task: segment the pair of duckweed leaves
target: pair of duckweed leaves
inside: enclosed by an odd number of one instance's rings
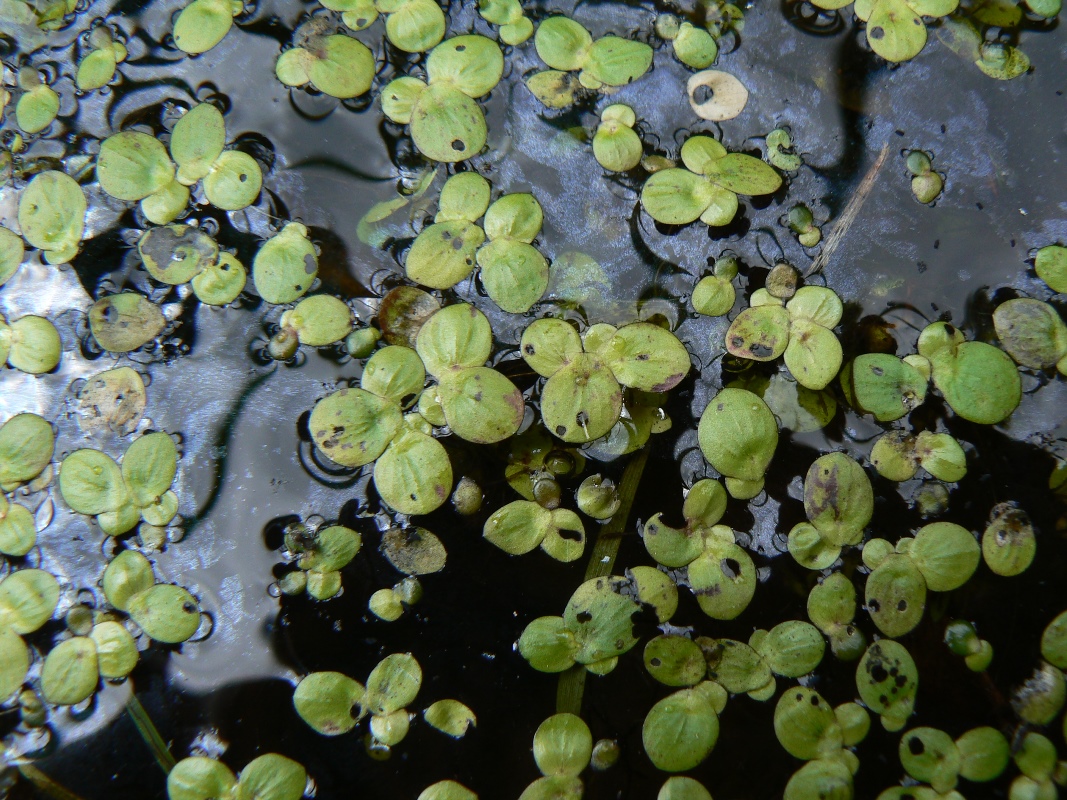
[[[186,224],[169,224],[147,229],[137,241],[138,252],[146,269],[153,278],[165,284],[175,286],[190,283],[194,293],[201,302],[211,305],[225,305],[235,300],[247,282],[247,270],[231,253],[220,250],[213,238],[194,226]]]
[[[936,522],[921,527],[914,538],[904,537],[894,546],[882,539],[871,539],[863,548],[863,562],[872,570],[867,578],[865,590],[866,607],[875,624],[884,635],[895,638],[910,632],[920,623],[925,608],[927,591],[948,592],[958,588],[970,580],[981,558],[981,549],[973,534],[961,526],[950,522]]]
[[[1065,784],[1064,774],[1065,761],[1057,761],[1057,751],[1054,743],[1042,734],[1032,731],[1023,736],[1020,746],[1012,754],[1013,761],[1022,774],[1014,779],[1009,789],[1009,799],[1014,800],[1055,798],[1059,795],[1057,787]]]
[[[152,526],[163,527],[169,524],[177,513],[178,498],[170,488],[176,473],[178,454],[173,440],[165,433],[155,432],[139,437],[127,449],[119,465],[108,455],[98,450],[87,448],[76,450],[62,461],[59,474],[59,488],[64,501],[75,512],[95,517],[102,530],[110,536],[121,536],[143,521]]]
[[[918,353],[930,362],[932,380],[948,404],[957,415],[972,422],[991,425],[1002,422],[1015,410],[1021,399],[1021,380],[1016,366],[1006,353],[985,342],[967,341],[959,330],[945,322],[936,322],[923,329],[918,341]]]
[[[876,54],[891,62],[902,62],[912,59],[920,53],[927,41],[927,32],[923,17],[945,17],[955,11],[959,0],[855,0],[854,12],[858,18],[866,23],[866,40]],[[814,5],[825,10],[839,10],[849,5],[853,0],[814,0]]]
[[[870,456],[871,463],[882,477],[898,482],[911,480],[921,467],[937,479],[948,483],[959,482],[966,474],[966,454],[958,442],[950,434],[922,431],[914,436],[901,431],[892,431],[880,437],[875,443]]]
[[[164,331],[167,321],[159,307],[141,294],[134,292],[124,292],[119,294],[105,296],[93,303],[88,312],[90,332],[102,349],[114,353],[124,353],[133,351],[149,343]]]
[[[41,250],[45,261],[50,264],[62,264],[70,261],[77,255],[84,232],[87,203],[83,190],[73,178],[58,170],[46,170],[35,175],[19,195],[18,218],[22,235],[30,245]]]
[[[58,603],[60,591],[59,584],[51,574],[39,569],[22,569],[9,574],[0,581],[0,697],[7,699],[23,685],[31,662],[31,652],[21,637],[39,630],[52,616]]]
[[[715,37],[706,29],[695,26],[690,22],[681,20],[673,14],[661,14],[655,20],[655,32],[661,38],[671,42],[673,53],[680,62],[693,69],[701,70],[710,66],[718,56],[718,44]]]
[[[18,71],[18,84],[22,93],[16,105],[16,121],[20,129],[27,134],[36,134],[46,129],[54,120],[58,114],[60,103],[59,95],[49,86],[41,80],[40,75],[36,69],[26,66]]]
[[[840,322],[844,310],[841,301],[833,291],[824,287],[806,286],[801,288],[785,303],[768,292],[752,299],[757,302],[741,312],[733,321],[726,334],[726,350],[735,357],[761,361],[773,361],[784,354],[785,363],[798,384],[812,390],[822,390],[838,374],[842,361],[842,348],[832,329]]]
[[[583,523],[575,512],[561,508],[547,509],[535,502],[527,500],[515,500],[494,512],[487,520],[483,529],[483,538],[511,555],[523,555],[539,547],[549,556],[559,561],[570,562],[579,559],[584,551],[586,536]]]
[[[642,725],[642,743],[648,757],[657,768],[666,772],[683,772],[694,768],[703,762],[713,750],[719,735],[719,715],[726,707],[727,693],[720,684],[710,681],[703,681],[691,687],[678,690],[655,703],[646,716]]]
[[[581,335],[568,323],[560,319],[542,318],[528,326],[521,337],[520,352],[529,366],[547,379],[541,391],[541,413],[546,427],[558,438],[571,443],[587,443],[608,434],[619,420],[623,407],[623,387],[654,393],[666,392],[678,384],[690,370],[690,359],[686,349],[673,333],[650,323],[636,322],[618,328],[605,324],[593,325]]]
[[[60,642],[45,657],[40,676],[41,694],[48,703],[59,705],[76,705],[90,698],[96,691],[101,680],[120,680],[127,677],[138,664],[139,655],[135,639],[121,623],[104,614],[96,615],[84,608],[89,618],[87,627],[73,631],[74,635]]]
[[[798,564],[806,568],[816,570],[826,569],[836,561],[843,547],[861,544],[866,526],[873,515],[874,495],[870,481],[862,467],[844,453],[836,452],[820,456],[809,468],[804,479],[804,506],[808,522],[795,525],[788,535],[788,549]]]
[[[217,208],[227,211],[239,210],[253,204],[262,188],[262,172],[256,160],[240,150],[226,150],[226,131],[222,113],[210,103],[201,103],[188,110],[175,124],[170,135],[169,149],[153,136],[133,130],[118,132],[102,141],[96,165],[96,175],[102,189],[116,199],[139,203],[147,219],[156,224],[166,224],[180,216],[188,206],[191,188],[200,181],[207,200]]]
[[[364,30],[374,23],[381,14],[385,16],[385,36],[391,44],[404,52],[413,53],[425,52],[441,42],[446,32],[446,18],[440,6],[433,0],[328,0],[321,4],[330,10],[341,13],[344,24],[352,30]]]
[[[1054,368],[1062,374],[1067,375],[1067,327],[1055,308],[1047,303],[1027,298],[1015,298],[999,305],[993,313],[994,326],[1003,347],[1016,363],[1029,369],[1046,370]]]
[[[668,621],[676,609],[678,600],[676,587],[667,575],[651,567],[634,567],[626,577],[616,576],[590,579],[578,587],[570,598],[562,616],[548,616],[535,619],[526,626],[518,642],[519,652],[535,670],[552,673],[563,672],[578,663],[594,674],[606,674],[615,668],[619,656],[631,649],[638,641],[634,635],[632,617],[641,610],[643,604],[651,606],[660,622]]]
[[[835,572],[826,577],[813,587],[808,595],[806,606],[809,619],[828,639],[833,653],[839,659],[845,661],[855,660],[865,651],[867,642],[863,632],[853,624],[857,606],[857,593],[852,583],[843,573]]]
[[[127,614],[150,639],[165,644],[181,644],[195,635],[201,624],[201,614],[197,601],[184,587],[156,581],[151,564],[145,556],[135,550],[123,550],[106,566],[102,580],[102,587],[108,603],[116,609]]]
[[[481,282],[489,296],[500,308],[509,313],[525,313],[542,297],[549,284],[549,263],[532,243],[541,231],[544,212],[535,197],[527,193],[506,194],[490,204],[490,184],[474,171],[453,175],[443,186],[434,223],[421,231],[415,239],[405,258],[405,272],[411,280],[433,289],[449,289],[467,278],[477,262],[481,272]],[[484,215],[483,227],[475,224]]]
[[[101,88],[111,82],[115,75],[117,65],[125,60],[128,54],[127,49],[123,43],[115,40],[111,29],[105,25],[100,25],[92,30],[89,37],[90,50],[79,63],[76,75],[76,85],[80,91],[85,92]]]
[[[751,499],[762,491],[766,472],[778,442],[778,425],[768,405],[757,395],[745,389],[725,388],[714,397],[702,413],[698,428],[698,441],[704,457],[724,478],[727,491],[737,499]]]
[[[733,307],[736,299],[736,291],[733,282],[738,272],[738,260],[731,256],[723,256],[715,260],[712,274],[704,276],[694,287],[691,298],[692,305],[696,313],[714,317],[726,315]]]
[[[912,175],[911,184],[912,194],[918,202],[925,204],[933,203],[940,195],[944,186],[944,176],[933,170],[930,155],[918,150],[908,152],[906,159],[906,165],[908,172]]]
[[[318,600],[326,600],[336,596],[341,589],[342,581],[340,570],[347,566],[359,551],[362,544],[362,538],[359,533],[341,525],[333,525],[311,533],[303,525],[299,525],[297,530],[287,531],[285,538],[286,551],[297,555],[297,571],[284,576],[279,585],[285,594],[298,594],[304,592]]]
[[[417,578],[409,576],[396,583],[393,587],[380,589],[373,592],[368,601],[368,610],[376,617],[386,622],[392,622],[401,618],[407,609],[419,602],[422,596],[422,586]]]
[[[928,786],[936,796],[946,796],[955,789],[960,777],[973,782],[986,782],[996,779],[1005,769],[1012,755],[1010,745],[1001,732],[991,726],[970,729],[955,740],[942,730],[930,727],[921,727],[910,730],[901,737],[898,749],[901,764],[910,778]],[[879,794],[879,800],[896,800],[905,794],[900,787],[894,787]],[[917,787],[909,787],[908,791],[917,791]]]
[[[297,762],[276,753],[267,753],[252,760],[236,775],[224,764],[214,759],[198,756],[184,758],[172,768],[167,777],[168,800],[203,800],[208,797],[217,800],[299,800],[304,795],[307,784],[307,774],[305,768]]]
[[[592,736],[587,724],[578,716],[568,713],[558,713],[544,720],[534,733],[532,750],[535,762],[542,776],[526,787],[518,800],[549,800],[554,797],[561,800],[577,800],[583,796],[584,785],[579,776],[590,763],[594,747]]]
[[[863,741],[869,731],[870,719],[866,710],[857,703],[849,702],[833,707],[814,689],[799,686],[788,689],[781,695],[774,711],[774,730],[780,744],[791,756],[806,761],[840,762],[852,775],[859,768],[859,760],[851,749]]]
[[[820,227],[816,225],[812,211],[805,204],[799,204],[791,208],[787,216],[787,224],[797,237],[798,243],[807,248],[813,248],[822,241],[822,232]]]
[[[43,374],[52,371],[58,365],[62,351],[62,343],[58,332],[54,325],[46,318],[34,315],[25,315],[9,323],[0,313],[0,362],[27,374]]]
[[[612,104],[603,109],[600,121],[592,141],[593,154],[597,162],[606,169],[613,172],[625,172],[635,168],[640,162],[643,155],[643,145],[639,136],[634,130],[637,120],[632,107],[622,104]]]
[[[483,111],[475,101],[490,92],[499,82],[503,72],[503,56],[497,43],[479,35],[465,35],[447,39],[432,50],[426,61],[426,81],[407,76],[395,79],[383,88],[381,95],[383,114],[393,122],[409,126],[413,142],[421,154],[434,161],[451,163],[468,159],[482,150],[487,140],[487,128]]]
[[[291,87],[300,87],[309,84],[316,90],[335,98],[346,99],[362,95],[370,90],[377,67],[372,51],[355,38],[340,34],[323,35],[318,33],[312,33],[298,40],[300,44],[282,52],[278,58],[275,67],[275,75],[281,83]],[[440,11],[434,2],[427,3]]]
[[[348,733],[366,716],[370,715],[370,734],[376,742],[388,747],[397,745],[407,734],[412,716],[406,708],[415,700],[422,683],[422,670],[416,659],[409,653],[388,655],[374,667],[364,685],[338,672],[316,672],[305,676],[296,687],[292,700],[298,715],[315,731],[328,737]],[[441,700],[425,709],[423,716],[427,723],[449,736],[460,738],[477,721],[472,711],[458,700]]]
[[[480,16],[489,23],[499,26],[499,32],[500,40],[505,44],[513,46],[523,43],[534,33],[534,27],[532,21],[525,16],[519,0],[479,0],[478,9]]]
[[[269,342],[268,351],[275,359],[287,360],[293,357],[300,345],[319,347],[327,346],[347,339],[354,327],[354,316],[351,308],[343,301],[336,297],[328,295],[316,295],[302,299],[294,308],[284,311],[279,321],[279,331]],[[359,353],[359,348],[347,348],[351,356],[353,350]]]
[[[757,158],[740,153],[730,153],[716,140],[708,136],[698,135],[689,137],[681,149],[681,158],[685,168],[673,167],[657,171],[647,179],[641,191],[641,204],[653,219],[664,224],[685,225],[699,219],[709,226],[725,226],[733,220],[738,210],[738,194],[754,196],[770,194],[781,188],[781,178],[770,166]]]
[[[191,55],[196,55],[207,51],[219,44],[233,26],[233,18],[243,13],[244,7],[242,0],[195,0],[181,10],[175,22],[173,36],[175,45],[182,51]]]
[[[967,667],[976,673],[986,671],[992,660],[994,652],[991,643],[979,637],[973,625],[969,622],[962,620],[954,620],[945,627],[944,642],[952,653],[963,658]]]

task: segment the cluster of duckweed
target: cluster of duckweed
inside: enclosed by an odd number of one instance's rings
[[[459,31],[435,0],[332,0],[304,18],[276,54],[273,76],[292,91],[348,100],[369,95],[424,169],[411,191],[373,207],[358,223],[359,240],[376,250],[392,246],[383,221],[421,208],[425,223],[403,248],[393,286],[375,298],[373,320],[357,312],[356,298],[323,292],[319,235],[294,212],[275,219],[243,254],[222,248],[200,212],[261,212],[273,168],[227,134],[225,104],[208,99],[185,108],[166,128],[118,124],[84,151],[63,151],[59,126],[70,85],[29,65],[51,30],[86,29],[74,80],[79,98],[111,90],[138,58],[119,28],[87,20],[69,4],[14,1],[10,24],[21,33],[17,94],[3,156],[4,190],[16,212],[0,230],[0,285],[75,262],[101,230],[98,206],[134,221],[132,278],[102,286],[85,306],[81,355],[52,320],[29,313],[0,318],[0,384],[103,353],[113,364],[86,379],[72,405],[83,435],[56,445],[60,423],[23,409],[0,425],[0,552],[9,560],[0,587],[0,693],[20,710],[15,736],[51,725],[62,706],[89,709],[102,683],[127,681],[145,652],[195,646],[214,628],[198,597],[154,568],[151,556],[180,541],[193,463],[183,463],[183,442],[198,431],[166,433],[143,418],[150,389],[134,367],[188,309],[167,299],[223,308],[258,303],[272,332],[261,359],[299,368],[301,350],[320,349],[359,368],[305,396],[306,430],[314,462],[335,476],[365,473],[380,504],[373,532],[319,519],[286,526],[274,594],[325,604],[366,582],[350,568],[373,544],[400,577],[370,593],[365,620],[384,625],[409,617],[425,595],[420,578],[447,570],[443,538],[411,519],[451,510],[480,523],[484,542],[509,555],[589,564],[564,606],[516,625],[513,647],[531,672],[560,674],[558,713],[546,714],[531,743],[539,776],[522,793],[523,800],[583,797],[588,777],[641,757],[663,774],[659,800],[710,799],[704,765],[741,706],[772,705],[774,736],[796,763],[780,791],[787,799],[849,798],[867,759],[898,758],[902,785],[883,788],[880,798],[958,798],[973,784],[1009,779],[1010,800],[1055,797],[1067,774],[1057,722],[1067,698],[1067,612],[1047,622],[1030,679],[1009,691],[1013,715],[967,731],[915,725],[928,663],[958,655],[974,673],[987,673],[996,658],[979,620],[947,619],[942,595],[963,591],[982,564],[999,580],[1026,574],[1052,532],[1035,530],[1024,508],[990,497],[988,526],[980,533],[953,521],[947,486],[970,480],[975,448],[947,424],[1004,425],[1022,401],[1024,378],[1067,374],[1067,328],[1052,294],[1067,291],[1067,248],[1050,241],[1033,258],[1048,294],[1007,299],[991,311],[996,337],[978,341],[945,320],[928,324],[908,355],[842,344],[846,305],[838,291],[782,261],[753,292],[736,256],[713,257],[689,298],[695,315],[729,318],[709,347],[731,360],[732,382],[693,374],[694,348],[665,314],[652,312],[599,320],[549,299],[557,272],[599,281],[597,264],[579,253],[551,261],[543,251],[546,196],[508,190],[505,148],[491,180],[473,169],[494,124],[484,102],[508,79],[513,47],[533,51],[544,66],[507,83],[510,91],[528,91],[550,115],[580,104],[597,111],[588,157],[634,187],[635,210],[665,230],[697,223],[713,232],[736,223],[744,196],[782,204],[781,228],[809,250],[823,243],[823,219],[788,189],[804,161],[788,128],[767,131],[764,151],[731,152],[704,126],[678,137],[676,158],[650,146],[659,133],[615,92],[645,78],[659,46],[696,74],[662,103],[690,104],[697,118],[725,122],[742,113],[749,92],[733,74],[707,68],[742,39],[744,12],[720,0],[657,14],[639,34],[594,36],[580,21],[508,0],[481,0],[477,31]],[[475,711],[459,699],[437,699],[416,714],[424,669],[410,652],[382,657],[363,683],[340,671],[303,671],[292,692],[292,711],[319,736],[359,736],[370,758],[387,760],[419,723],[459,740],[478,724]],[[765,502],[782,430],[824,430],[843,405],[877,422],[881,432],[865,460],[840,451],[818,453],[789,481],[807,519],[779,532],[809,619],[780,619],[740,640],[721,628],[759,601],[766,577],[747,534],[722,522]],[[1059,2],[959,4],[954,0],[812,0],[822,14],[854,13],[874,54],[893,63],[917,58],[935,24],[987,75],[1010,80],[1030,67],[1014,39],[986,35],[1056,18]],[[175,759],[146,731],[167,776],[168,797],[297,800],[315,787],[301,763],[272,752],[232,768],[211,753]],[[709,400],[692,425],[704,475],[642,523],[629,518],[653,436],[671,430],[670,394],[694,382],[707,382]],[[667,689],[641,716],[639,744],[594,737],[581,711],[585,681],[632,669]],[[62,570],[42,570],[42,552],[63,544],[39,538],[55,509],[90,519],[111,557],[86,597]],[[248,8],[236,0],[194,0],[172,19],[171,45],[191,57],[219,47]],[[880,492],[929,474],[926,523],[891,540],[871,535],[876,475]],[[915,199],[932,205],[946,187],[929,153],[903,152]],[[429,776],[419,800],[466,800],[478,795],[448,776]],[[615,567],[619,536],[637,531],[652,563]],[[471,455],[505,462],[498,491],[465,474]],[[824,673],[851,673],[849,697],[833,706],[820,692]],[[892,755],[865,748],[873,718],[900,742]],[[938,656],[915,657],[919,625],[938,630]],[[56,785],[13,757],[8,763],[53,794]],[[707,620],[671,622],[690,599]],[[1048,502],[1067,485],[1062,468],[1051,479]],[[405,55],[383,69],[383,47]],[[922,415],[935,398],[945,414]]]

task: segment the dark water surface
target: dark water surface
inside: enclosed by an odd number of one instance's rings
[[[377,551],[378,531],[392,523],[362,476],[331,484],[310,462],[297,420],[326,392],[359,374],[359,362],[306,348],[298,365],[275,365],[257,357],[280,314],[251,296],[222,310],[154,289],[178,317],[166,342],[153,353],[134,355],[150,378],[145,427],[182,433],[183,453],[175,486],[187,535],[154,557],[159,575],[189,587],[215,622],[210,637],[166,652],[154,646],[128,682],[103,687],[90,714],[55,713],[51,747],[36,765],[82,798],[163,798],[164,777],[122,707],[133,688],[178,759],[199,746],[237,769],[260,752],[278,751],[305,764],[321,798],[413,798],[432,782],[453,777],[488,799],[516,797],[538,774],[529,750],[534,729],[555,710],[556,677],[533,672],[512,646],[530,619],[560,612],[584,573],[584,560],[563,566],[539,552],[513,559],[480,539],[486,513],[464,519],[446,507],[421,520],[449,549],[446,570],[423,578],[424,600],[399,622],[386,624],[367,615],[367,597],[401,578]],[[683,93],[688,71],[660,46],[652,72],[611,99],[633,105],[651,151],[674,157],[688,133],[713,131],[730,150],[753,150],[774,127],[789,126],[806,165],[777,197],[742,204],[742,217],[722,233],[700,224],[666,231],[636,208],[641,179],[603,173],[574,129],[591,136],[598,118],[591,103],[563,113],[545,111],[520,82],[540,64],[530,42],[507,53],[504,80],[488,99],[489,148],[470,163],[501,192],[533,191],[545,210],[540,250],[554,262],[578,250],[602,265],[602,280],[556,281],[538,316],[569,300],[588,321],[626,322],[657,308],[673,319],[698,368],[670,397],[671,432],[656,436],[615,570],[650,562],[635,525],[658,511],[680,522],[681,489],[711,472],[696,448],[695,421],[721,383],[723,321],[687,312],[691,287],[724,250],[740,256],[747,290],[760,287],[769,267],[783,257],[804,270],[812,258],[779,221],[797,201],[809,204],[819,220],[835,219],[886,142],[891,152],[859,217],[825,271],[825,281],[846,301],[845,351],[860,349],[859,319],[884,314],[904,354],[928,320],[947,318],[977,339],[991,336],[992,296],[1050,296],[1027,262],[1033,248],[1067,239],[1067,49],[1062,31],[1023,34],[1035,70],[1011,82],[993,82],[932,37],[923,54],[897,69],[878,65],[849,24],[832,36],[815,36],[790,25],[783,8],[767,2],[746,10],[742,45],[716,65],[738,76],[752,93],[744,114],[718,126],[696,120]],[[138,121],[162,130],[174,107],[221,95],[229,107],[226,130],[270,168],[259,205],[209,222],[245,263],[281,218],[302,220],[319,246],[321,290],[367,299],[364,320],[372,319],[377,296],[404,279],[397,257],[426,214],[405,209],[393,219],[395,246],[377,251],[359,241],[356,225],[369,208],[415,182],[424,163],[376,105],[291,92],[273,78],[273,64],[291,29],[318,5],[267,0],[243,16],[220,46],[192,59],[164,45],[178,3],[96,2],[30,61],[55,70],[64,105],[51,137],[33,142],[29,156],[95,151],[100,137]],[[1021,578],[996,578],[983,565],[963,590],[931,598],[921,627],[903,639],[920,667],[915,725],[941,726],[954,736],[975,725],[1015,726],[1008,698],[1037,662],[1040,631],[1067,603],[1067,546],[1046,483],[1056,455],[1067,457],[1065,382],[1024,375],[1024,401],[1008,423],[991,429],[961,421],[931,397],[917,422],[932,428],[940,417],[971,454],[970,473],[952,492],[949,519],[982,531],[992,505],[1012,499],[1028,512],[1039,532],[1039,559]],[[0,292],[0,312],[55,314],[67,351],[57,372],[36,378],[7,370],[0,379],[0,418],[29,409],[58,424],[57,456],[87,444],[71,405],[78,380],[110,366],[114,358],[85,351],[84,311],[93,297],[122,287],[149,288],[132,251],[139,220],[99,192],[90,193],[90,240],[70,269],[28,265]],[[758,506],[732,501],[725,521],[747,537],[763,580],[749,609],[729,624],[707,619],[685,590],[673,625],[692,625],[698,635],[741,639],[786,619],[805,619],[805,597],[815,577],[782,555],[786,532],[803,517],[798,478],[819,453],[836,448],[862,458],[882,428],[841,410],[825,432],[783,437]],[[384,654],[408,651],[418,658],[425,678],[416,706],[455,697],[476,711],[478,727],[456,742],[417,722],[386,762],[370,759],[357,733],[329,739],[314,734],[292,710],[292,685],[306,671],[339,670],[362,681]],[[606,677],[587,680],[585,715],[595,737],[618,738],[624,754],[615,769],[586,775],[586,798],[652,798],[664,778],[644,756],[639,733],[645,712],[670,691],[644,674],[639,645]],[[799,762],[785,754],[772,733],[773,702],[729,701],[713,755],[695,772],[718,800],[776,797]],[[327,602],[273,597],[283,522],[312,516],[341,521],[363,533],[364,549],[345,573],[343,596]],[[113,544],[54,494],[55,516],[40,536],[39,562],[72,587],[94,589]],[[131,54],[118,87],[75,104],[70,44],[95,16],[125,30]],[[647,36],[657,9],[652,3],[530,4],[534,17],[564,10],[599,34]],[[875,722],[859,754],[856,798],[870,798],[901,779],[897,741]],[[878,504],[869,534],[895,540],[924,523],[910,503],[920,481],[897,485],[873,476]],[[478,477],[490,511],[515,497],[503,479],[505,449],[476,452],[448,441],[457,473]],[[972,619],[997,652],[987,675],[971,673],[940,642],[945,620]],[[934,208],[911,198],[902,149],[928,150],[948,181]],[[827,656],[811,683],[833,704],[855,699],[854,669]],[[456,289],[490,315],[506,362],[528,320],[508,319],[466,282]],[[373,48],[382,65],[378,87],[405,68],[399,53],[383,49],[380,23],[356,36]],[[450,32],[487,31],[468,3],[452,3]],[[961,786],[966,797],[1005,797],[1013,767],[997,783]],[[14,215],[14,189],[0,188],[0,223]],[[512,368],[521,389],[533,388],[533,377]],[[876,629],[861,611],[856,619],[870,636]],[[10,796],[36,796],[25,781]],[[617,480],[624,463],[603,465]]]

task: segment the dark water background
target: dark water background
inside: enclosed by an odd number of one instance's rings
[[[124,287],[142,288],[171,307],[177,319],[156,351],[132,356],[150,378],[146,427],[182,433],[184,449],[176,485],[187,535],[155,558],[160,576],[187,585],[215,621],[211,637],[167,652],[156,645],[125,684],[104,686],[90,715],[54,714],[52,744],[36,765],[82,798],[162,798],[165,778],[121,708],[134,689],[178,759],[200,746],[237,769],[260,752],[278,751],[305,764],[321,798],[413,798],[431,782],[453,777],[488,799],[515,797],[538,775],[529,750],[533,730],[555,707],[556,677],[533,672],[511,645],[532,618],[560,612],[582,577],[585,561],[562,565],[537,552],[513,559],[480,539],[484,514],[466,520],[445,508],[419,521],[447,544],[448,568],[423,579],[425,599],[398,623],[369,618],[366,598],[401,577],[377,551],[378,529],[389,522],[364,477],[331,483],[309,463],[298,420],[340,381],[358,376],[358,362],[308,349],[298,366],[276,366],[256,357],[280,314],[250,297],[222,310],[149,286],[132,250],[140,221],[120,204],[90,190],[90,240],[70,269],[28,265],[0,293],[0,312],[56,314],[67,351],[57,372],[39,378],[4,372],[0,415],[33,410],[58,424],[57,457],[88,443],[71,411],[78,380],[111,366],[112,357],[88,350],[84,312],[93,297]],[[789,23],[793,8],[766,3],[747,9],[741,45],[717,62],[752,91],[744,114],[719,126],[697,121],[683,95],[687,71],[661,46],[651,73],[610,99],[634,106],[648,150],[674,157],[689,133],[712,131],[730,150],[759,148],[767,131],[789,125],[806,165],[778,196],[750,203],[727,230],[659,228],[636,208],[641,179],[604,174],[573,129],[593,133],[598,115],[592,102],[563,113],[544,111],[520,81],[540,65],[531,42],[506,53],[505,78],[488,99],[489,148],[471,163],[501,192],[533,191],[546,212],[539,247],[550,260],[580,250],[603,266],[604,281],[576,289],[554,284],[551,297],[582,301],[568,312],[595,321],[626,322],[654,309],[675,320],[697,368],[669,399],[673,430],[652,438],[650,462],[633,507],[635,522],[660,511],[680,522],[681,489],[710,472],[696,448],[695,420],[719,387],[724,320],[692,317],[685,308],[692,286],[724,250],[740,256],[746,296],[781,256],[804,269],[812,259],[779,221],[795,202],[808,203],[820,221],[835,218],[886,141],[891,153],[861,214],[824,274],[846,303],[845,350],[862,348],[859,319],[880,314],[906,354],[926,321],[946,317],[978,339],[991,336],[992,297],[1050,296],[1027,262],[1034,248],[1067,238],[1067,50],[1061,30],[1025,32],[1021,40],[1035,70],[1009,83],[993,82],[938,41],[936,30],[921,56],[897,69],[877,64],[850,23],[819,36]],[[260,239],[289,217],[306,223],[319,247],[321,290],[368,299],[364,319],[373,317],[374,297],[403,279],[397,258],[416,230],[398,214],[394,246],[374,251],[356,237],[357,222],[371,206],[415,181],[423,165],[407,139],[367,100],[346,102],[286,89],[273,78],[273,63],[291,29],[318,6],[278,0],[250,8],[220,46],[190,59],[165,43],[177,3],[96,2],[30,60],[53,74],[64,105],[49,138],[34,142],[26,158],[92,153],[110,132],[139,122],[162,132],[182,106],[214,96],[229,107],[226,130],[265,165],[265,192],[256,208],[200,218],[248,265]],[[1064,455],[1064,380],[1024,375],[1024,402],[1008,423],[991,430],[955,419],[932,396],[910,423],[933,428],[941,418],[971,453],[970,473],[953,492],[948,518],[980,532],[994,503],[1017,500],[1038,528],[1038,560],[1021,578],[996,578],[982,565],[964,590],[931,598],[921,626],[903,640],[920,664],[920,685],[913,725],[939,725],[955,736],[978,724],[1014,730],[1009,695],[1037,663],[1040,630],[1067,605],[1061,511],[1045,489],[1054,455]],[[746,537],[763,579],[750,608],[729,624],[706,619],[685,591],[674,622],[706,636],[741,638],[786,619],[806,619],[804,600],[815,577],[782,555],[785,532],[803,517],[799,479],[819,452],[837,448],[861,458],[881,428],[841,410],[823,433],[783,436],[759,506],[732,501],[725,521]],[[416,708],[457,697],[478,714],[478,728],[456,742],[417,721],[387,762],[371,760],[356,733],[330,739],[316,735],[294,714],[291,698],[294,681],[306,671],[336,669],[362,681],[381,656],[412,651],[425,673]],[[652,798],[664,778],[644,756],[639,732],[646,710],[669,690],[644,675],[639,644],[609,676],[587,680],[585,716],[595,736],[619,739],[623,758],[606,774],[586,773],[587,798]],[[696,772],[718,800],[776,797],[799,762],[786,755],[772,734],[773,705],[737,696],[722,714],[720,742]],[[344,574],[344,594],[326,603],[271,596],[283,521],[314,516],[345,523],[364,534],[364,549]],[[93,591],[112,544],[55,496],[55,514],[32,557],[72,588]],[[89,20],[100,17],[124,30],[131,53],[117,88],[74,103],[72,47]],[[652,3],[540,3],[530,14],[571,13],[594,32],[647,37],[657,10]],[[875,722],[859,753],[856,797],[869,798],[901,778],[896,741]],[[898,486],[873,476],[878,505],[869,532],[895,541],[923,523],[910,503],[920,481]],[[457,476],[470,473],[486,487],[488,512],[515,497],[503,479],[505,449],[473,451],[449,441]],[[987,675],[972,674],[939,643],[946,620],[971,618],[997,651]],[[494,323],[505,371],[526,391],[535,385],[512,351],[528,319],[507,318],[466,282],[456,293],[479,304]],[[932,209],[912,199],[901,149],[927,149],[947,178],[945,192]],[[854,667],[827,656],[811,683],[833,704],[855,699]],[[376,89],[416,60],[382,45],[381,23],[356,36],[373,48],[382,66]],[[630,524],[615,569],[652,562]],[[450,7],[450,33],[488,30],[468,3]],[[1009,776],[987,786],[960,784],[966,797],[1005,797]],[[15,194],[9,185],[0,191],[0,222],[13,215]],[[120,454],[125,443],[95,439],[93,445]],[[861,610],[857,620],[870,637],[875,629]],[[25,781],[10,796],[36,796]],[[623,463],[602,468],[618,479]]]

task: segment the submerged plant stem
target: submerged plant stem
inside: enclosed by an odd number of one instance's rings
[[[177,763],[168,747],[135,694],[131,694],[126,706],[126,710],[163,771],[168,775]]]
[[[639,450],[625,468],[619,488],[620,508],[600,529],[594,544],[584,577],[586,581],[611,574],[622,536],[627,524],[635,496],[647,462],[650,447],[646,446]],[[560,674],[557,690],[556,713],[572,713],[580,716],[582,700],[587,671],[583,665],[577,664]]]
[[[33,765],[28,763],[18,765],[18,772],[37,789],[46,795],[57,800],[81,800],[80,797],[56,782],[46,774]]]

